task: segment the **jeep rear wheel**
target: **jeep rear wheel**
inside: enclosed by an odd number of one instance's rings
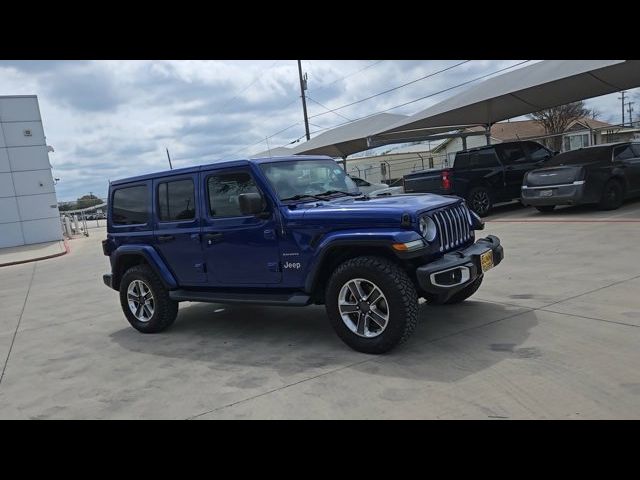
[[[146,265],[136,265],[125,272],[120,283],[120,300],[123,311],[130,324],[137,330],[143,333],[157,333],[167,328],[175,321],[178,310],[178,303],[170,299],[168,291],[152,269]]]
[[[415,288],[405,271],[393,262],[381,257],[362,256],[346,261],[335,270],[328,283],[325,297],[327,313],[333,328],[341,339],[353,349],[365,353],[377,354],[386,352],[408,339],[415,329],[417,322],[418,300]]]

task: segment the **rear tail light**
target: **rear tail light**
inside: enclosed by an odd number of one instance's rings
[[[450,190],[451,186],[450,172],[449,170],[445,170],[441,172],[442,189],[446,190]]]

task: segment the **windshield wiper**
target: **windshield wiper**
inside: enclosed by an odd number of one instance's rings
[[[291,201],[300,200],[304,198],[312,198],[318,200],[324,200],[324,199],[318,196],[309,194],[299,194],[294,196],[281,199],[281,201]]]
[[[359,196],[362,194],[360,193],[348,192],[337,190],[330,190],[322,193],[316,194],[319,196],[325,196],[329,195],[338,194],[338,193],[350,196]]]

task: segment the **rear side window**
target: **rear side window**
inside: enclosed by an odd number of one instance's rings
[[[614,160],[626,160],[634,158],[636,156],[632,149],[631,145],[626,145],[624,146],[618,147],[614,149]]]
[[[472,155],[471,163],[474,168],[484,168],[500,166],[500,162],[499,162],[494,147],[489,149],[483,149],[476,152]]]
[[[214,217],[231,217],[242,216],[239,204],[239,195],[245,193],[260,193],[260,192],[250,174],[246,172],[234,172],[230,173],[225,173],[215,174],[209,177],[207,183],[210,213]]]
[[[632,144],[632,148],[634,152],[635,156],[636,157],[640,157],[640,144]]]
[[[529,142],[525,144],[530,153],[531,161],[536,162],[543,160],[551,156],[551,152],[543,146],[538,144],[534,142]]]
[[[195,218],[195,206],[194,183],[190,178],[185,180],[179,180],[161,183],[158,186],[158,216],[161,221],[171,221],[190,220]]]
[[[503,145],[499,148],[502,150],[502,158],[506,164],[511,164],[526,161],[526,157],[522,148],[519,144],[513,144],[511,145]]]
[[[112,219],[113,223],[117,225],[125,225],[144,224],[148,222],[148,187],[144,185],[122,188],[115,190],[113,196]]]

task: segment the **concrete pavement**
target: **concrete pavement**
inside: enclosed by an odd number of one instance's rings
[[[514,206],[499,207],[482,234],[497,234],[505,246],[506,260],[489,274],[473,299],[457,306],[421,306],[419,327],[409,342],[385,356],[369,356],[349,350],[330,329],[323,307],[292,308],[182,304],[174,327],[158,335],[142,335],[128,325],[120,309],[117,293],[103,286],[100,275],[109,268],[99,246],[105,231],[91,230],[91,237],[72,240],[71,253],[62,257],[0,269],[0,365],[4,373],[0,385],[0,418],[482,418],[640,418],[640,247],[640,202],[633,202],[614,212],[599,212],[587,209],[563,209],[550,215]]]

